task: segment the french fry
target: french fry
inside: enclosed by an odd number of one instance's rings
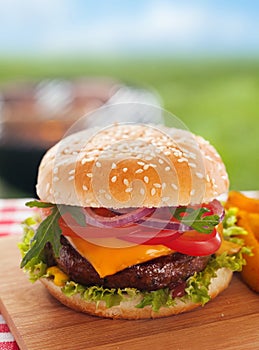
[[[241,274],[244,281],[250,288],[259,293],[259,199],[250,198],[239,192],[235,191],[231,191],[225,204],[226,208],[234,207],[238,207],[238,217],[237,224],[245,229],[249,233],[241,237],[244,241],[245,245],[252,248],[252,256],[245,255],[246,264],[243,268]]]
[[[250,213],[258,213],[259,215],[259,199],[251,198],[250,198],[239,192],[235,191],[230,191],[228,197],[226,204],[226,208],[232,207],[236,207],[240,209],[238,210],[243,210]]]
[[[256,239],[259,241],[259,213],[249,213],[248,215],[249,219],[249,223],[252,230]]]
[[[249,234],[242,236],[243,239],[246,246],[252,247],[252,251],[253,255],[245,257],[246,261],[246,265],[242,268],[241,274],[243,279],[248,285],[252,289],[257,292],[259,292],[259,242],[256,238],[252,230],[249,220],[249,213],[242,211],[238,211],[238,217],[237,224],[245,229]]]

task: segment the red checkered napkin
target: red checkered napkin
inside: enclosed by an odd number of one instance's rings
[[[18,234],[22,234],[21,222],[28,217],[32,215],[32,209],[25,206],[25,204],[29,199],[0,199],[0,237],[9,235]]]
[[[22,234],[21,222],[28,217],[32,215],[32,209],[25,206],[25,204],[29,199],[0,199],[0,245],[1,243],[1,237],[17,234]],[[0,350],[20,350],[4,319],[0,313]]]
[[[0,350],[19,350],[19,348],[5,321],[1,315],[0,313]]]

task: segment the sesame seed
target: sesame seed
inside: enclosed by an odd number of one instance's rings
[[[58,172],[58,167],[55,167],[53,170],[53,174],[57,174]]]
[[[218,187],[216,184],[216,182],[215,178],[213,178],[211,179],[212,185],[214,189]]]
[[[87,173],[86,176],[90,178],[94,177],[93,176],[93,174],[91,173]]]
[[[95,158],[93,157],[89,157],[87,158],[83,158],[81,162],[83,164],[87,162],[91,162],[95,160]],[[84,159],[84,163],[83,161]]]
[[[214,161],[213,160],[209,155],[206,155],[205,158],[210,161]]]
[[[126,167],[125,168],[124,166],[123,171],[125,174],[128,170],[128,168]]]
[[[141,166],[144,166],[146,164],[144,162],[138,161],[137,164]]]
[[[129,182],[128,179],[124,179],[123,182],[126,186],[129,186]]]
[[[188,159],[183,157],[181,159],[180,157],[177,161],[180,163],[184,162],[188,162]]]
[[[148,176],[144,176],[144,181],[147,185],[149,182],[149,177]]]
[[[163,153],[168,156],[169,155],[172,153],[170,151],[167,151]]]
[[[197,167],[195,163],[190,162],[189,165],[191,168],[196,168]]]
[[[151,190],[151,196],[154,196],[156,194],[156,190],[157,189],[153,188]]]
[[[166,187],[166,183],[164,181],[162,184],[162,189],[164,190]]]
[[[117,179],[117,176],[113,176],[111,179],[111,182],[115,183]]]
[[[165,166],[165,171],[170,171],[171,168],[168,166],[166,168]]]
[[[171,182],[171,187],[176,190],[178,189],[178,186],[176,184],[172,183]]]
[[[148,170],[148,169],[150,165],[149,164],[145,164],[143,167],[144,170]]]
[[[166,202],[171,198],[169,197],[162,197],[162,201],[165,202]]]
[[[46,192],[48,192],[50,187],[50,183],[48,182],[46,185]]]
[[[74,180],[75,177],[73,175],[69,177],[68,180],[70,181]]]
[[[201,173],[199,172],[198,172],[196,172],[196,176],[201,179],[205,176]]]
[[[154,183],[153,186],[157,188],[161,188],[163,186],[159,183]]]
[[[69,171],[69,175],[75,174],[75,169],[73,169]]]
[[[174,154],[177,158],[178,157],[182,156],[182,152],[180,150],[176,150],[175,152],[174,150]]]
[[[210,178],[208,174],[207,173],[206,178],[207,182],[210,182]]]
[[[190,195],[193,196],[195,193],[195,189],[193,189],[190,191]]]
[[[85,185],[83,185],[82,188],[84,191],[88,191],[88,187]]]
[[[80,152],[75,151],[74,152],[73,150],[72,155],[76,155]]]
[[[140,190],[140,194],[143,195],[145,194],[145,191],[142,187]]]
[[[161,158],[157,160],[159,161],[158,162],[161,164],[165,163],[164,162]]]
[[[97,162],[95,163],[96,167],[101,168],[101,166],[102,166],[100,162]]]
[[[59,177],[55,176],[53,178],[53,182],[58,182],[60,180]]]
[[[135,172],[136,174],[144,172],[143,171],[143,169],[137,169]]]
[[[110,195],[106,193],[105,196],[106,199],[111,200],[111,195]]]
[[[99,193],[101,194],[106,193],[106,190],[102,189],[99,189]]]
[[[114,163],[113,162],[111,168],[114,169],[118,168],[116,167],[118,166]]]
[[[132,187],[128,187],[125,191],[127,193],[132,192],[133,188]]]

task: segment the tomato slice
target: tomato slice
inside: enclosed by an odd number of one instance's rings
[[[168,231],[162,230],[156,235],[152,237],[150,232],[141,232],[133,233],[129,235],[124,235],[122,238],[128,241],[135,243],[147,245],[152,245],[161,244],[166,246],[171,249],[187,255],[198,256],[210,255],[214,253],[218,250],[221,244],[221,237],[215,228],[211,234],[206,234],[200,233],[196,231],[188,231],[184,233],[176,232],[170,235]]]
[[[181,253],[189,255],[198,256],[210,255],[214,253],[218,250],[221,244],[221,236],[219,232],[215,228],[211,234],[204,234],[194,231],[186,232],[178,238],[164,244],[171,249],[175,250]]]
[[[92,238],[107,238],[112,237],[119,238],[132,243],[148,245],[164,245],[171,249],[187,255],[198,256],[210,255],[214,253],[218,250],[221,244],[221,237],[216,228],[209,234],[200,233],[194,230],[184,232],[184,233],[176,231],[151,229],[137,224],[133,224],[130,226],[119,228],[100,228],[88,225],[87,227],[81,227],[69,213],[65,213],[59,220],[60,227],[64,236],[78,237],[78,236],[86,240]]]

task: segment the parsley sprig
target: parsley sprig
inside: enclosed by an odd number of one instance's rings
[[[84,216],[80,208],[61,205],[59,206],[49,203],[41,202],[36,200],[25,203],[29,207],[46,208],[50,208],[51,212],[40,224],[37,229],[35,234],[31,242],[31,247],[28,251],[23,258],[21,262],[21,268],[25,267],[32,259],[36,257],[40,257],[44,249],[47,242],[49,242],[52,246],[55,257],[59,257],[59,252],[61,247],[60,238],[62,232],[59,225],[59,219],[64,213],[69,212],[73,217],[81,226],[85,226],[85,221]]]
[[[177,207],[173,212],[173,216],[183,224],[184,224],[192,228],[198,232],[208,234],[212,232],[215,226],[219,224],[220,220],[219,216],[215,214],[211,215],[203,215],[209,212],[210,210],[204,207],[203,207],[196,209],[189,207]]]
[[[43,220],[38,227],[34,236],[31,242],[31,247],[30,249],[23,258],[21,262],[21,268],[25,267],[28,262],[32,259],[40,256],[47,242],[50,242],[53,248],[53,253],[54,251],[55,256],[59,256],[59,251],[61,246],[60,239],[61,234],[61,230],[58,224],[58,220],[60,216],[60,213],[57,207],[53,207],[52,213]]]

